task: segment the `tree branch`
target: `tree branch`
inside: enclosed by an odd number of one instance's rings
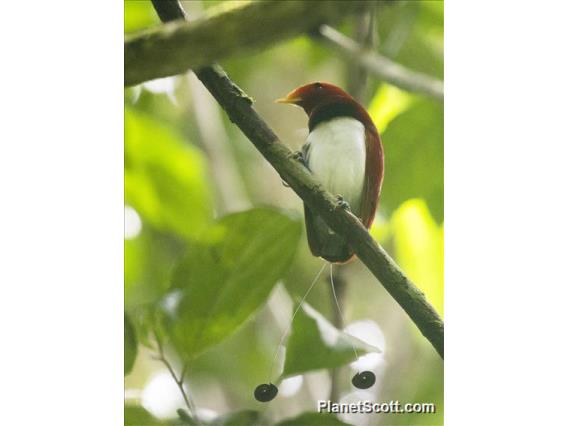
[[[353,40],[328,25],[322,25],[314,34],[315,39],[321,41],[322,44],[351,61],[354,61],[370,73],[382,80],[393,85],[411,92],[421,93],[439,100],[443,100],[444,95],[443,90],[443,82],[430,76],[417,72],[413,71],[370,49],[363,47]]]
[[[234,55],[245,50],[259,49],[313,29],[325,22],[334,22],[346,14],[362,8],[365,2],[361,1],[340,2],[327,0],[325,1],[268,1],[252,2],[236,7],[223,6],[190,23],[184,21],[170,23],[158,28],[151,29],[127,38],[125,42],[125,85],[130,86],[152,79],[179,74],[189,69],[196,69]],[[166,10],[159,12],[162,21],[170,21],[184,13],[168,6]],[[162,1],[155,4],[170,2]]]
[[[340,206],[335,197],[326,191],[323,187],[303,165],[293,158],[292,151],[280,141],[252,106],[252,101],[226,74],[218,65],[203,68],[196,73],[198,77],[227,113],[231,121],[235,123],[279,174],[313,211],[317,212],[334,231],[346,239],[360,259],[404,310],[443,359],[443,343],[444,327],[443,322],[435,310],[426,299],[423,293],[414,285],[389,256],[373,239],[359,220],[352,214]],[[179,5],[171,5],[178,0],[163,1],[151,0],[161,17],[167,11],[178,9],[177,17],[182,20],[185,16]]]

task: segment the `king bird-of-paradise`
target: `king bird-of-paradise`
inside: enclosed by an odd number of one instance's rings
[[[316,82],[299,87],[277,102],[293,104],[302,107],[308,116],[309,135],[305,144],[302,148],[302,155],[305,166],[321,181],[325,189],[342,198],[367,229],[371,227],[377,207],[384,174],[384,154],[379,134],[371,118],[363,106],[347,93],[338,87],[328,83]],[[334,263],[343,263],[349,261],[354,255],[353,251],[344,239],[329,228],[321,217],[311,211],[309,207],[304,205],[305,218],[308,242],[312,254]]]
[[[293,104],[302,107],[308,115],[309,134],[301,152],[301,158],[306,167],[320,180],[326,190],[341,197],[341,203],[345,203],[364,225],[368,230],[373,222],[383,179],[384,163],[383,149],[378,132],[366,110],[348,94],[338,87],[328,83],[315,82],[299,87],[277,102]],[[332,275],[332,263],[346,263],[355,255],[346,240],[332,231],[320,216],[304,205],[306,227],[309,246],[313,255],[324,259],[330,263],[330,283],[339,313],[343,317],[335,292]],[[278,392],[278,387],[270,381],[257,386],[254,392],[255,399],[261,402],[268,402],[275,398]],[[359,389],[366,389],[374,385],[376,378],[372,371],[365,371],[356,373],[352,380],[352,384]],[[324,269],[325,264],[309,287],[301,302],[300,307]],[[276,357],[276,351],[270,370],[270,379]],[[299,308],[292,314],[292,323]],[[356,357],[358,358],[356,348],[352,345]],[[284,340],[285,332],[280,342]]]

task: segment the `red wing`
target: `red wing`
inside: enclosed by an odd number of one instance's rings
[[[373,222],[376,209],[378,204],[384,173],[384,156],[381,141],[377,131],[366,128],[365,134],[366,140],[366,151],[365,180],[364,184],[360,210],[362,223],[369,229]],[[372,170],[375,172],[368,172]]]

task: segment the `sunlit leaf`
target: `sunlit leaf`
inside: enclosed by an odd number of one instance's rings
[[[350,426],[350,424],[342,421],[337,418],[334,414],[329,413],[325,413],[307,412],[309,413],[304,413],[296,417],[290,419],[286,419],[278,423],[277,422],[277,426]]]
[[[294,319],[291,333],[287,345],[283,376],[286,377],[313,370],[334,368],[356,360],[354,346],[358,355],[370,352],[381,352],[381,350],[366,343],[337,329],[319,313],[306,303],[304,303]]]
[[[385,131],[389,123],[397,116],[404,111],[408,109],[414,100],[413,96],[398,88],[384,83],[375,94],[368,109],[368,111],[375,125],[381,134]]]
[[[124,31],[128,33],[150,27],[160,23],[158,16],[154,10],[150,0],[145,1],[135,0],[124,0]]]
[[[135,208],[144,221],[163,231],[173,232],[182,237],[190,238],[197,236],[212,218],[212,203],[204,157],[198,149],[185,143],[179,135],[155,121],[150,117],[127,108],[125,112],[125,197],[128,204]]]
[[[125,313],[124,318],[124,376],[130,373],[133,367],[136,358],[137,352],[137,339],[135,329],[127,315]]]
[[[183,357],[193,357],[231,334],[265,301],[276,282],[283,276],[294,257],[301,233],[301,222],[275,210],[258,208],[224,217],[200,236],[198,242],[190,244],[186,254],[173,273],[173,291],[165,302],[166,318],[166,328]]]
[[[425,293],[427,298],[441,315],[443,312],[443,226],[436,223],[432,217],[425,202],[418,199],[413,199],[402,204],[393,215],[391,223],[393,233],[396,259],[402,268],[419,288]]]
[[[385,152],[385,175],[381,198],[380,205],[392,212],[405,201],[412,198],[421,198],[425,199],[432,214],[439,223],[443,220],[443,107],[438,101],[420,100],[415,103],[405,111],[392,120],[383,136],[383,141]]]

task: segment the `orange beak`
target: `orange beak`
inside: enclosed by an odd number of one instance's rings
[[[293,92],[289,93],[286,97],[278,99],[274,102],[278,103],[291,104],[296,104],[301,101],[301,97],[296,94],[294,90]]]

